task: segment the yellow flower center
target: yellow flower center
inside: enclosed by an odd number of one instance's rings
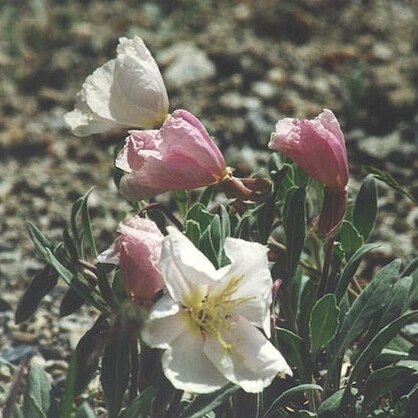
[[[213,296],[208,295],[197,304],[192,304],[195,306],[186,308],[188,312],[192,324],[197,327],[203,336],[208,334],[216,339],[226,351],[230,350],[231,346],[225,342],[222,336],[222,332],[226,329],[231,313],[232,309],[239,305],[255,298],[255,296],[242,297],[233,299],[234,294],[238,289],[241,278],[232,277],[229,281],[221,293]]]

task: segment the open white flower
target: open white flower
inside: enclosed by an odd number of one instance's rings
[[[118,46],[116,59],[110,60],[87,77],[77,97],[75,109],[65,115],[65,120],[75,135],[82,136],[103,132],[116,128],[125,127],[150,128],[159,127],[168,115],[168,98],[165,86],[160,72],[154,59],[141,38],[136,36],[132,39],[120,38]]]
[[[281,354],[256,327],[263,328],[265,335],[270,336],[270,319],[269,308],[272,301],[272,283],[267,260],[267,248],[259,244],[231,238],[225,240],[225,251],[232,264],[216,270],[210,261],[182,234],[171,228],[168,236],[164,239],[160,265],[168,294],[158,301],[151,311],[149,321],[143,329],[143,340],[151,346],[166,349],[161,359],[164,374],[176,388],[195,393],[208,393],[220,388],[229,381],[240,386],[247,392],[259,392],[271,383],[276,375],[292,374],[291,369]]]

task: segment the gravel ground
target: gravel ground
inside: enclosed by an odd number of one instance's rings
[[[186,108],[200,117],[225,152],[231,165],[243,176],[257,169],[269,158],[266,144],[276,121],[283,117],[313,117],[325,107],[335,111],[346,133],[354,190],[364,175],[360,166],[367,164],[388,170],[417,197],[418,179],[415,174],[418,167],[418,93],[416,88],[418,75],[418,3],[413,0],[312,0],[282,1],[184,0],[139,2],[127,0],[24,0],[0,3],[0,207],[0,296],[14,308],[30,278],[40,267],[26,232],[25,221],[32,221],[52,238],[59,238],[70,211],[71,203],[93,185],[97,186],[91,198],[92,216],[100,248],[105,248],[112,238],[117,222],[129,208],[118,196],[111,177],[113,148],[123,137],[123,131],[81,139],[72,136],[63,122],[63,114],[72,108],[75,96],[86,75],[113,56],[119,36],[142,36],[161,67],[170,97],[170,109]],[[37,352],[54,379],[64,376],[70,350],[91,322],[93,313],[85,308],[76,316],[59,320],[57,304],[66,287],[58,286],[46,300],[32,321],[15,327],[12,310],[4,307],[0,313],[0,353],[15,364],[29,352]],[[411,257],[418,250],[418,209],[413,203],[382,186],[380,190],[380,214],[374,240],[386,242],[369,262],[378,264],[397,256]],[[9,368],[0,366],[0,384],[10,380]]]

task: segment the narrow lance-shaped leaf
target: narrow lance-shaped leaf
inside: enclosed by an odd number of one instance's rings
[[[359,249],[363,244],[363,238],[351,222],[344,220],[340,228],[338,239],[341,243],[344,252],[350,255]]]
[[[305,187],[301,187],[289,192],[286,196],[286,208],[285,212],[284,225],[286,237],[287,269],[288,280],[290,279],[294,274],[298,265],[303,248],[305,239],[306,220],[305,205],[306,192]]]
[[[353,224],[360,233],[365,241],[367,240],[373,227],[377,213],[377,190],[375,181],[373,175],[369,175],[363,182],[356,198],[356,199],[353,211]]]
[[[349,381],[350,385],[355,380],[360,372],[365,369],[370,362],[381,352],[384,347],[391,339],[395,337],[402,328],[404,326],[413,319],[418,318],[418,310],[416,310],[403,315],[396,319],[379,331],[364,350],[360,354],[353,368]]]
[[[397,366],[390,366],[379,369],[373,372],[367,379],[364,390],[364,405],[370,405],[383,396],[391,392],[400,386],[404,384],[407,378],[414,374],[414,370],[401,366],[395,365]]]
[[[152,404],[155,396],[155,388],[149,387],[146,389],[130,403],[128,407],[124,410],[120,416],[122,418],[146,418],[150,417]]]
[[[210,394],[200,395],[195,398],[183,411],[178,418],[201,418],[206,414],[214,410],[218,406],[225,401],[235,392],[240,388],[232,384],[228,384],[219,390]]]
[[[284,406],[287,401],[293,397],[302,393],[309,391],[313,391],[317,390],[321,391],[323,390],[321,386],[314,384],[301,384],[303,385],[296,386],[289,389],[280,394],[270,406],[268,410],[264,413],[263,418],[267,418],[274,409],[280,406]]]
[[[77,410],[75,416],[75,418],[96,418],[96,416],[93,410],[87,402],[82,403],[80,406]]]
[[[366,172],[370,173],[377,179],[383,182],[389,186],[396,191],[402,194],[408,198],[415,203],[416,202],[414,198],[408,190],[402,186],[387,172],[385,170],[379,169],[375,167],[369,166],[363,166]]]
[[[87,331],[79,341],[76,347],[75,354],[75,370],[74,391],[76,395],[80,394],[91,380],[98,367],[100,357],[102,353],[105,341],[106,333],[104,332],[106,317],[107,316],[101,315],[97,320],[91,329]]]
[[[66,292],[60,304],[59,313],[60,317],[68,316],[76,311],[83,305],[85,301],[83,297],[75,290],[71,286]]]
[[[15,313],[15,323],[18,324],[29,319],[35,312],[43,298],[54,288],[58,280],[58,275],[53,267],[47,265],[41,272],[37,273],[21,298]]]
[[[338,302],[340,301],[346,291],[351,279],[352,279],[357,270],[357,269],[361,262],[363,256],[379,246],[378,244],[365,244],[357,250],[355,254],[350,258],[341,275],[338,281],[337,288],[335,294]]]
[[[23,412],[25,417],[33,417],[46,418],[50,404],[50,390],[51,388],[47,374],[40,365],[35,364],[32,362],[29,375],[28,382],[24,398],[24,405]]]
[[[363,332],[364,332],[372,318],[376,317],[381,314],[390,295],[392,288],[400,269],[400,260],[395,260],[378,272],[369,284],[357,298],[346,315],[344,320],[341,325],[336,336],[337,351],[334,363],[342,356],[349,344]]]
[[[134,334],[130,335],[126,322],[119,319],[113,328],[110,335],[110,340],[105,348],[102,360],[101,381],[106,403],[110,417],[116,417],[122,406],[123,398],[129,382],[130,366],[129,353],[130,339]]]
[[[336,332],[338,325],[339,309],[336,304],[336,300],[334,294],[327,294],[317,301],[312,309],[309,323],[311,346],[312,353],[316,353],[332,339]]]

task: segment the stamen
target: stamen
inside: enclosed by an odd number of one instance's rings
[[[203,336],[209,334],[217,340],[226,352],[231,351],[232,345],[225,342],[222,337],[222,333],[228,325],[228,320],[231,316],[232,309],[239,305],[255,298],[255,296],[242,297],[234,299],[233,296],[239,287],[239,283],[242,277],[233,277],[228,282],[223,291],[218,295],[212,297],[209,293],[201,302],[198,308],[189,307],[187,308],[192,324],[198,327]]]

